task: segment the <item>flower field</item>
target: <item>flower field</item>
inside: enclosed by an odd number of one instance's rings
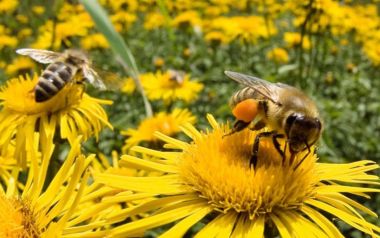
[[[364,237],[380,235],[380,182],[379,178],[380,146],[380,2],[376,0],[363,1],[303,0],[290,1],[272,0],[209,0],[119,0],[45,1],[0,0],[0,206],[0,237]],[[290,133],[277,131],[265,118],[282,117],[289,123],[289,114],[278,113],[285,106],[264,94],[249,97],[257,99],[258,110],[265,110],[264,120],[257,114],[254,120],[249,119],[247,128],[235,133],[239,125],[233,95],[244,87],[226,75],[224,71],[233,71],[263,79],[274,85],[279,82],[294,86],[309,96],[318,107],[321,135],[316,143],[303,142],[306,148],[296,153],[292,149]],[[290,101],[296,96],[290,93],[283,97]],[[267,122],[265,126],[255,129],[262,120]],[[45,50],[32,53],[24,48]],[[270,111],[276,107],[280,108],[277,113]],[[48,100],[37,101],[41,95]],[[80,60],[74,58],[73,54],[79,54]]]

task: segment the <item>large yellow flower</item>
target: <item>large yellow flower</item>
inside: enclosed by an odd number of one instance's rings
[[[50,143],[45,144],[47,151],[43,155],[42,163],[38,163],[38,157],[31,158],[32,164],[28,171],[28,174],[22,191],[19,190],[16,181],[23,178],[15,167],[12,173],[12,176],[5,187],[0,186],[0,237],[104,237],[107,233],[105,226],[109,224],[98,214],[107,210],[114,203],[105,203],[101,204],[93,202],[100,199],[111,190],[94,184],[89,184],[89,177],[90,173],[86,169],[94,158],[94,155],[87,157],[80,154],[80,138],[78,138],[69,153],[63,164],[50,183],[47,183],[47,172],[49,165],[49,157],[53,155],[54,145]],[[32,148],[36,151],[37,147]]]
[[[40,144],[40,150],[43,154],[45,150],[43,145],[47,141],[52,141],[58,128],[60,132],[60,138],[67,139],[71,145],[78,135],[82,135],[85,140],[92,136],[97,137],[99,133],[104,126],[113,127],[108,121],[106,113],[100,104],[109,104],[113,103],[110,101],[93,98],[83,92],[83,86],[75,84],[68,84],[56,95],[47,101],[40,103],[35,102],[33,90],[39,78],[35,75],[33,79],[22,77],[8,81],[7,85],[2,87],[0,93],[0,97],[2,108],[0,112],[0,151],[2,155],[10,144],[15,144],[15,153],[14,157],[18,159],[23,168],[26,164],[26,159],[32,146],[36,144]],[[38,137],[34,132],[39,132]]]
[[[136,191],[134,197],[156,194],[156,199],[125,210],[114,218],[126,217],[143,212],[151,212],[150,216],[113,228],[110,234],[117,236],[131,236],[156,227],[178,221],[160,237],[180,237],[201,220],[206,225],[198,231],[197,237],[264,237],[264,233],[278,231],[281,237],[344,237],[326,214],[330,214],[363,232],[374,236],[380,234],[380,228],[366,221],[358,211],[377,217],[375,213],[348,196],[352,194],[367,197],[366,192],[380,192],[380,190],[359,185],[379,184],[377,176],[366,173],[380,167],[372,161],[362,161],[345,164],[335,164],[317,163],[314,146],[311,153],[305,152],[298,153],[292,161],[288,154],[284,161],[274,147],[271,139],[261,141],[258,157],[258,162],[255,168],[248,166],[253,142],[258,132],[247,130],[226,137],[222,137],[230,130],[229,126],[219,125],[212,116],[207,116],[213,131],[200,132],[189,124],[182,129],[193,141],[188,143],[157,133],[158,137],[168,143],[165,147],[177,150],[164,152],[136,146],[133,151],[143,153],[145,160],[130,156],[123,158],[124,164],[137,167],[147,171],[161,171],[164,175],[144,177],[123,176],[106,173],[95,176],[96,181],[121,189]],[[153,159],[145,158],[149,154]],[[283,147],[285,142],[281,141]]]
[[[179,132],[180,132],[180,126],[187,123],[191,124],[195,123],[196,117],[192,115],[190,111],[186,109],[180,109],[176,108],[170,113],[161,112],[154,116],[146,119],[141,122],[137,129],[133,129],[131,128],[122,133],[127,136],[126,144],[123,148],[124,152],[125,151],[133,146],[137,145],[142,142],[156,142],[159,140],[153,135],[156,131],[172,136]]]

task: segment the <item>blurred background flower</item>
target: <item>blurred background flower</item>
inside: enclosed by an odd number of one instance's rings
[[[121,133],[127,137],[123,150],[125,152],[130,148],[143,142],[148,142],[151,147],[155,147],[154,144],[160,142],[154,135],[156,131],[163,133],[167,135],[173,136],[180,132],[180,126],[187,123],[194,124],[197,118],[187,109],[183,109],[175,108],[172,112],[168,113],[162,112],[157,113],[155,116],[142,120],[137,129],[133,129],[131,128]]]

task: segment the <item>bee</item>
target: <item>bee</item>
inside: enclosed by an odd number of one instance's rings
[[[316,143],[321,135],[322,129],[322,124],[316,104],[300,90],[292,86],[282,83],[272,83],[259,78],[235,72],[225,71],[227,76],[245,87],[236,92],[230,99],[230,104],[236,121],[229,135],[242,130],[250,125],[253,120],[257,122],[252,129],[257,130],[261,129],[265,126],[271,127],[271,131],[263,132],[259,133],[256,137],[253,146],[252,155],[250,161],[250,165],[255,167],[257,163],[257,157],[259,148],[260,138],[265,137],[272,137],[273,143],[276,149],[282,157],[284,163],[286,147],[288,144],[291,155],[290,160],[293,161],[296,154],[302,151],[308,150],[308,154],[301,159],[295,167],[295,169],[299,166],[311,151],[310,147]],[[285,138],[287,142],[283,151],[280,147],[279,138]]]
[[[57,94],[63,87],[69,83],[82,83],[85,79],[99,89],[106,89],[104,84],[96,72],[96,71],[91,68],[91,64],[89,59],[85,53],[79,50],[69,49],[61,53],[47,50],[22,48],[15,52],[19,54],[28,56],[40,63],[45,64],[49,64],[39,77],[38,82],[34,89],[35,99],[36,102],[43,102],[48,100]],[[80,79],[77,79],[78,74],[82,76]]]
[[[179,85],[182,85],[184,81],[185,77],[185,73],[182,71],[175,70],[171,69],[168,70],[169,76],[169,80],[172,82],[174,82]]]

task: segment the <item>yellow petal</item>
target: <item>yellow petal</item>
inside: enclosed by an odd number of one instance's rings
[[[286,227],[286,225],[274,214],[270,214],[270,217],[272,221],[273,221],[277,228],[282,238],[290,238],[292,237],[288,231],[292,229],[290,227]]]
[[[320,227],[327,233],[329,237],[331,237],[344,238],[344,237],[331,221],[314,209],[304,205],[303,207],[302,205],[301,211],[303,212],[309,217]]]
[[[111,230],[109,235],[117,237],[125,237],[131,234],[143,232],[149,229],[173,222],[182,218],[190,215],[198,211],[200,206],[204,205],[204,201],[178,208],[167,212],[154,215],[121,225]]]
[[[204,207],[200,206],[198,211],[193,213],[193,214],[185,218],[173,226],[172,228],[168,230],[159,237],[161,238],[182,237],[186,232],[191,227],[203,218],[213,210],[210,206],[206,205]]]
[[[237,213],[233,211],[231,211],[226,214],[222,214],[218,215],[215,219],[210,222],[195,235],[195,238],[224,237],[230,237],[237,217]]]

